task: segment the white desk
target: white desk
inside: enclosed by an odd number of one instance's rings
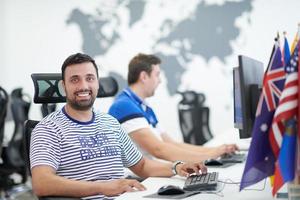
[[[271,189],[269,178],[265,181],[262,181],[250,187],[246,190],[239,192],[239,184],[223,184],[224,188],[220,193],[216,194],[206,194],[202,193],[184,199],[190,200],[195,199],[210,200],[220,199],[227,200],[254,200],[252,199],[260,200],[264,200],[273,199]],[[146,199],[150,200],[154,198],[144,198],[144,196],[155,193],[161,186],[168,185],[175,185],[183,187],[185,178],[177,176],[170,178],[157,178],[151,177],[142,182],[147,189],[146,191],[125,193],[117,198],[117,200],[127,200],[132,199],[137,200],[141,199],[145,200]],[[219,180],[230,182],[226,179],[230,178],[234,182],[240,182],[244,167],[244,163],[242,164],[236,164],[232,166],[225,168],[209,168],[209,171],[215,171],[219,172]],[[284,187],[282,191],[287,191]],[[256,189],[254,190],[248,190],[250,189]],[[263,190],[261,191],[255,191],[257,190]],[[264,188],[265,183],[265,190]]]
[[[272,195],[272,189],[270,185],[270,181],[268,177],[265,182],[264,180],[240,192],[239,191],[239,184],[222,184],[224,187],[220,193],[216,194],[207,194],[201,193],[184,199],[193,200],[191,199],[198,200],[213,200],[217,199],[230,200],[265,200],[274,199]],[[148,189],[146,191],[125,193],[118,197],[117,200],[128,200],[135,199],[133,200],[146,199],[150,200],[154,198],[144,198],[144,196],[152,194],[157,192],[159,188],[165,185],[174,185],[179,186],[182,188],[184,184],[185,178],[177,176],[170,178],[158,178],[150,177],[141,183]],[[211,167],[207,170],[212,172],[214,171],[219,172],[219,180],[227,182],[240,182],[243,173],[245,162],[240,164],[236,164],[226,168],[215,168]],[[235,143],[242,148],[249,148],[250,143],[250,139],[246,139],[240,140],[238,134],[237,130],[229,130],[223,134],[219,135],[212,140],[207,143],[206,146],[214,146],[225,143]],[[287,187],[285,186],[278,192],[287,192]]]

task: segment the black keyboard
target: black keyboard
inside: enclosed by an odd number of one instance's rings
[[[221,156],[220,161],[223,163],[241,163],[245,161],[246,157],[246,155],[241,153],[237,153],[239,154],[225,154]]]
[[[193,175],[188,177],[185,182],[183,189],[189,191],[207,191],[216,190],[217,186],[218,178],[218,172],[211,172],[213,173],[209,173],[198,175]]]

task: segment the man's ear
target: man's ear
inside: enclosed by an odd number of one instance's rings
[[[143,82],[148,78],[148,74],[144,71],[142,71],[139,76],[139,79]]]

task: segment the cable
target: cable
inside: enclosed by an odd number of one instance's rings
[[[263,191],[265,188],[266,184],[266,180],[265,178],[264,184],[262,189],[245,189],[243,190],[254,191]]]
[[[234,181],[230,179],[226,179],[225,181],[219,180],[218,181],[218,182],[226,184],[239,184],[242,182],[234,182]],[[226,181],[230,181],[231,182],[226,182]]]
[[[225,185],[224,183],[222,187],[217,189],[218,190],[210,191],[201,191],[201,193],[210,194],[214,194],[220,197],[224,197],[224,194],[222,192],[225,186]]]
[[[234,182],[233,180],[229,179],[225,179],[225,181],[218,180],[218,182],[226,184],[231,184],[240,186],[240,183],[242,182]],[[251,191],[263,191],[265,189],[266,183],[266,179],[264,179],[264,183],[263,188],[259,189],[250,189],[252,188],[248,189],[246,188],[242,190]],[[223,189],[225,187],[224,185]]]

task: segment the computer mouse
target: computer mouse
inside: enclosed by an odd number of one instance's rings
[[[207,166],[219,166],[223,165],[223,164],[221,160],[213,159],[209,159],[207,160],[203,163]]]
[[[177,186],[171,185],[165,185],[167,186],[163,186],[160,188],[159,189],[157,193],[159,195],[173,195],[184,194],[185,192],[184,190]]]

